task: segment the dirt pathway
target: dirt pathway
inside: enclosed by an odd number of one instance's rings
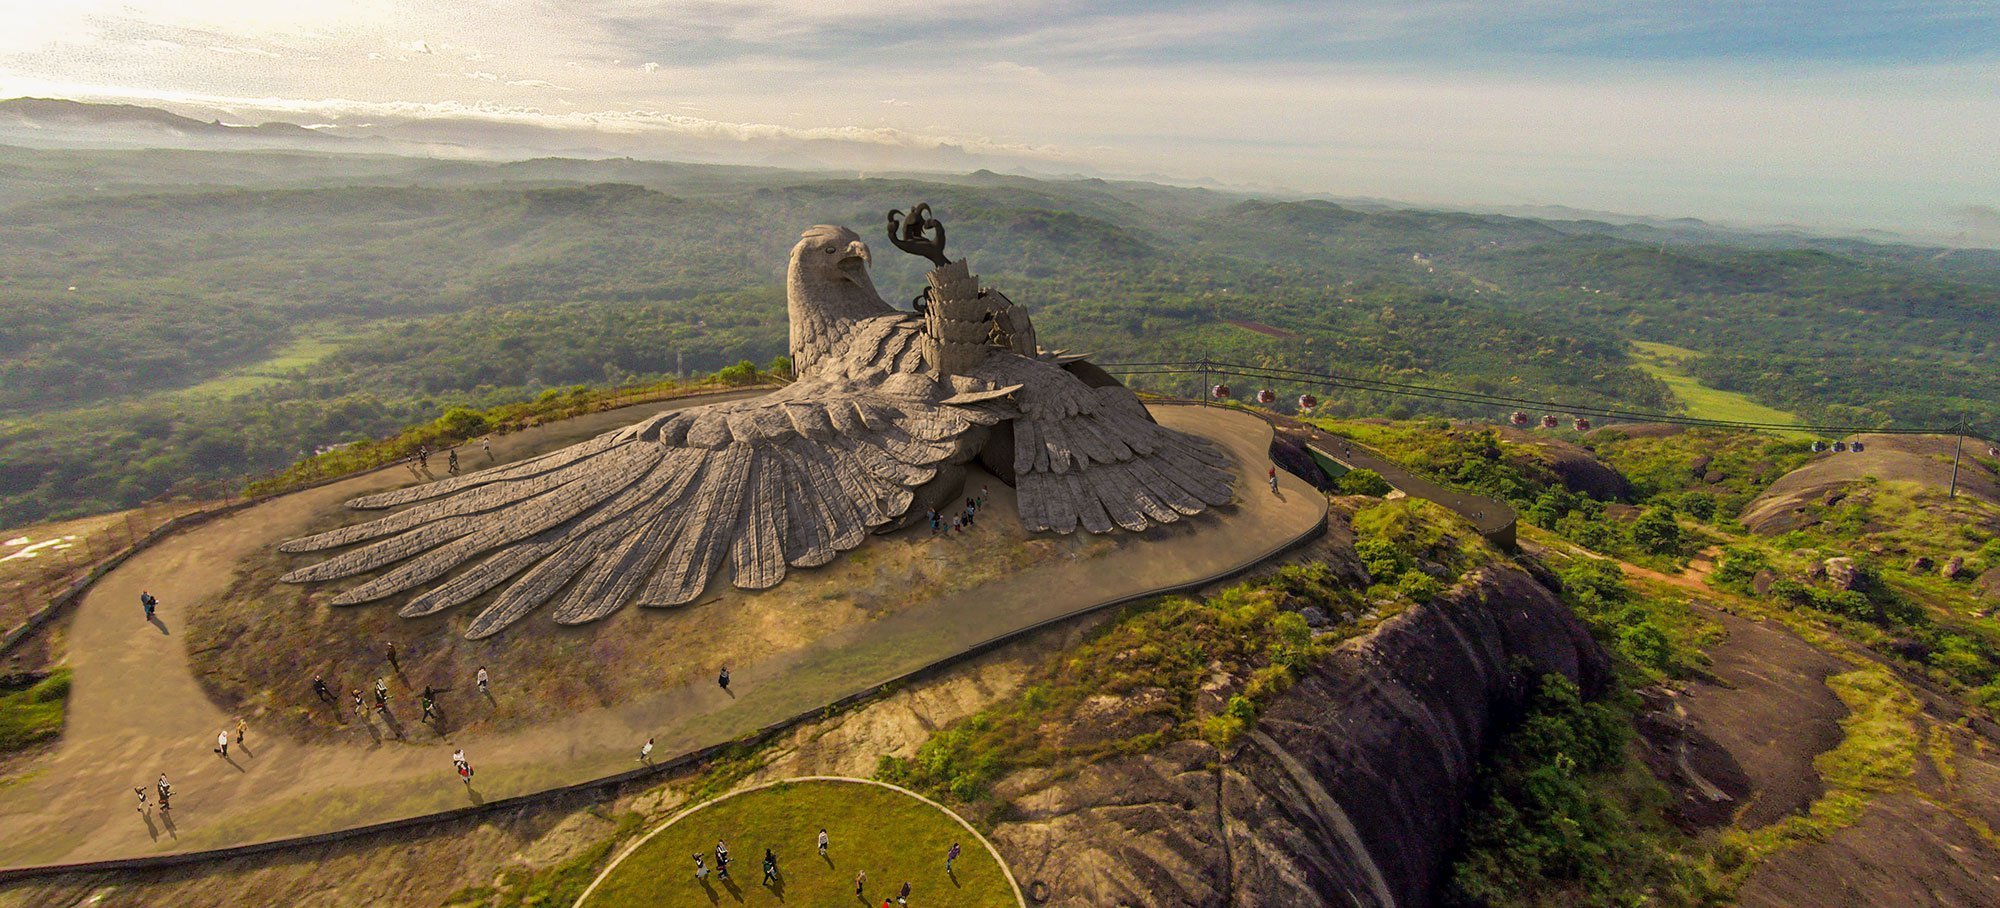
[[[1255,560],[1324,519],[1325,498],[1282,471],[1280,495],[1261,488],[1271,430],[1252,417],[1215,410],[1164,408],[1161,422],[1217,439],[1246,467],[1238,503],[1169,538],[1121,548],[1099,558],[1000,580],[735,668],[734,698],[705,682],[510,733],[468,733],[449,741],[372,747],[265,740],[253,726],[246,747],[231,746],[227,759],[212,752],[217,733],[235,722],[208,699],[191,671],[176,606],[223,595],[243,559],[287,537],[327,508],[364,490],[407,483],[408,472],[393,468],[274,500],[183,533],[135,557],[106,577],[79,603],[70,634],[70,662],[75,672],[69,724],[58,749],[0,788],[0,865],[15,866],[187,851],[309,834],[446,810],[594,779],[632,768],[635,743],[655,736],[660,757],[731,739],[991,638],[1101,601],[1201,578]],[[498,440],[494,451],[502,462],[584,438],[682,403],[667,402],[583,417]],[[149,786],[163,770],[177,789],[171,820],[135,809],[134,786]],[[460,784],[448,762],[454,747],[463,747],[478,770],[472,785]],[[136,600],[142,587],[162,599],[161,624],[145,624]],[[1011,508],[999,508],[995,525],[1020,533]]]

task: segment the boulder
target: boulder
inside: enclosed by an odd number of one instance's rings
[[[1752,585],[1756,594],[1760,596],[1767,595],[1770,589],[1779,577],[1773,570],[1766,568],[1756,572],[1752,579]]]
[[[1299,614],[1306,622],[1309,627],[1317,629],[1331,626],[1334,622],[1326,611],[1316,606],[1309,606],[1300,610]]]
[[[1941,574],[1945,579],[1954,581],[1969,579],[1963,556],[1955,555],[1949,559],[1941,570]]]
[[[1841,590],[1855,590],[1861,586],[1863,572],[1853,559],[1845,556],[1826,559],[1823,563],[1825,579],[1834,587]]]
[[[1610,677],[1609,659],[1567,607],[1526,572],[1489,567],[1440,600],[1408,609],[1310,666],[1292,688],[1269,704],[1250,731],[1220,752],[1202,740],[1184,740],[1144,754],[1106,758],[1017,799],[991,836],[1026,887],[1038,885],[1053,906],[1168,905],[1238,906],[1343,904],[1377,906],[1436,904],[1478,767],[1506,715],[1519,709],[1536,678],[1552,671],[1575,679],[1587,693],[1599,692]],[[1106,702],[1092,720],[1112,719],[1121,711]]]
[[[1927,573],[1935,568],[1935,564],[1930,557],[1923,555],[1918,555],[1910,561],[1909,572],[1913,574]]]

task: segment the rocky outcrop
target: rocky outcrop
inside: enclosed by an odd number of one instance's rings
[[[1519,707],[1531,676],[1558,671],[1594,692],[1609,678],[1606,656],[1565,606],[1529,575],[1511,568],[1488,568],[1439,602],[1410,609],[1319,662],[1296,686],[1269,706],[1252,729],[1223,752],[1202,741],[1183,741],[1140,755],[1099,762],[1065,780],[1015,779],[1003,786],[1021,792],[993,836],[1024,883],[1047,894],[1046,904],[1081,906],[1152,905],[1424,905],[1434,902],[1479,760],[1505,715]]]

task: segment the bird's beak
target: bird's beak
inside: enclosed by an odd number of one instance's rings
[[[849,243],[844,255],[837,261],[837,267],[852,282],[866,286],[868,269],[872,263],[868,247],[862,242],[858,240]]]

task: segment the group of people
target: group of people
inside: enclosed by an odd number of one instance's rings
[[[926,508],[926,515],[932,536],[968,532],[973,526],[977,513],[986,503],[989,493],[989,487],[982,485],[979,496],[966,498],[963,510],[952,515],[947,522],[943,514],[935,508]]]
[[[716,877],[721,880],[729,879],[729,854],[725,841],[717,840],[713,855]],[[775,885],[779,880],[777,858],[773,849],[767,847],[763,858],[764,886]],[[912,890],[911,882],[904,881],[895,897],[885,897],[883,901],[885,908],[895,905],[906,905]],[[954,864],[963,852],[960,843],[954,841],[945,853],[945,869],[948,876],[954,874]],[[693,856],[695,881],[705,884],[709,871],[703,854],[698,853]],[[817,835],[817,852],[821,858],[829,858],[830,838],[827,829],[821,828]],[[857,872],[854,882],[856,899],[866,899],[867,874],[865,869]]]
[[[434,452],[428,444],[419,446],[409,460],[404,461],[413,474],[427,474],[429,470],[429,460]],[[448,474],[457,475],[460,471],[460,459],[456,447],[446,449]],[[489,439],[482,438],[480,442],[482,450],[490,463],[495,460]]]

